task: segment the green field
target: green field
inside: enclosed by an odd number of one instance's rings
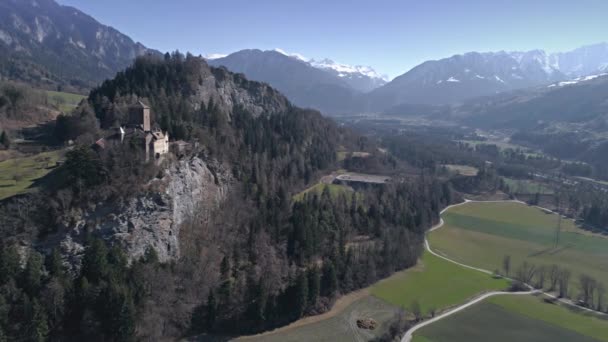
[[[51,91],[46,91],[47,96],[51,104],[56,105],[58,109],[64,113],[68,113],[74,109],[80,102],[80,101],[86,97],[83,95],[63,92]]]
[[[53,151],[49,152],[45,152],[31,156],[11,159],[0,162],[0,200],[9,197],[25,192],[29,190],[34,181],[46,175],[57,163],[63,157],[63,151]]]
[[[310,341],[345,342],[365,340],[369,340],[382,334],[396,313],[398,308],[372,296],[366,296],[353,303],[341,312],[333,317],[309,324],[283,330],[279,332],[259,336],[237,339],[238,341],[269,342]],[[380,325],[374,330],[368,330],[357,328],[356,321],[361,318],[372,318]]]
[[[533,180],[523,180],[508,178],[503,178],[504,183],[508,186],[511,192],[519,194],[536,194],[537,192],[540,194],[553,194],[554,192],[551,188],[544,184]]]
[[[553,248],[558,216],[534,207],[512,202],[502,203],[470,203],[452,208],[444,214],[445,226],[431,233],[429,239],[431,246],[434,250],[462,263],[490,270],[501,269],[504,256],[508,254],[511,258],[511,268],[514,273],[522,262],[526,261],[537,266],[556,264],[571,271],[570,297],[577,298],[579,274],[588,274],[604,284],[608,284],[608,239],[599,235],[595,235],[576,227],[572,220],[562,219],[561,226],[560,242],[557,248]]]
[[[521,342],[534,341],[608,341],[608,321],[591,314],[584,314],[573,311],[565,306],[545,303],[542,298],[531,296],[502,295],[489,298],[482,302],[419,330],[414,335],[413,342],[474,341],[511,341],[516,340]]]
[[[463,165],[457,165],[456,165],[447,164],[442,166],[445,166],[449,171],[465,176],[475,176],[478,174],[479,170],[476,168],[471,166]]]
[[[372,294],[392,304],[398,305],[408,310],[415,299],[420,305],[422,313],[426,315],[433,309],[439,310],[463,303],[468,299],[481,293],[493,290],[501,290],[508,287],[508,282],[503,279],[494,279],[489,275],[473,270],[462,267],[426,252],[422,255],[421,265],[398,274],[372,287]]]
[[[304,196],[317,194],[319,196],[322,194],[325,188],[328,188],[330,195],[333,199],[337,198],[342,194],[346,195],[349,200],[353,189],[347,186],[336,184],[329,184],[319,183],[293,196],[293,201],[300,201],[304,199]]]

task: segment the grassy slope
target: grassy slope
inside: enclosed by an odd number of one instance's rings
[[[83,95],[63,92],[51,91],[45,91],[51,104],[59,104],[58,109],[64,113],[68,113],[78,105],[82,99],[86,97]]]
[[[508,285],[507,281],[500,279],[494,279],[490,276],[479,272],[461,267],[425,252],[422,258],[423,267],[416,267],[400,273],[378,284],[372,288],[372,294],[391,303],[409,309],[413,301],[417,300],[421,307],[423,314],[427,314],[431,309],[439,309],[457,305],[482,292],[505,289]]]
[[[0,200],[27,191],[34,181],[46,175],[56,164],[62,157],[64,151],[53,151],[49,152],[44,152],[33,156],[10,159],[0,163]]]
[[[553,214],[548,214],[539,209],[516,203],[470,203],[465,205],[453,208],[444,214],[446,226],[432,233],[429,238],[432,248],[458,261],[490,270],[501,269],[503,256],[511,255],[511,269],[515,270],[525,260],[536,265],[547,265],[556,264],[569,269],[573,272],[570,289],[576,293],[578,289],[578,275],[585,272],[608,285],[608,239],[591,234],[576,227],[571,220],[562,220],[562,229],[559,248],[553,249],[557,216]]]
[[[520,180],[508,178],[503,178],[504,182],[508,185],[512,192],[523,194],[535,194],[538,192],[541,194],[554,194],[553,190],[541,183],[531,180]]]
[[[311,195],[316,194],[320,196],[326,187],[329,189],[330,196],[335,199],[338,198],[339,195],[344,194],[348,197],[346,198],[349,199],[353,190],[346,186],[335,184],[329,184],[319,183],[293,196],[293,201],[299,201],[303,200],[304,196],[307,194]]]
[[[511,341],[528,342],[542,342],[565,341],[579,342],[606,340],[606,330],[608,326],[607,322],[590,320],[586,322],[580,321],[589,319],[581,315],[568,311],[565,307],[543,303],[537,298],[530,296],[496,296],[436,323],[423,328],[414,335],[414,342],[441,342],[480,341],[507,342]]]

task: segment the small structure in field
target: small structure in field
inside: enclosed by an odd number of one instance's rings
[[[377,327],[377,323],[374,319],[370,318],[366,318],[362,319],[357,319],[357,326],[361,329],[371,330],[375,330]]]

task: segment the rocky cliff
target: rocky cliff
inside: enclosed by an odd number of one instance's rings
[[[70,221],[63,224],[55,241],[59,241],[61,251],[69,259],[71,265],[78,265],[82,255],[87,234],[101,237],[112,245],[119,245],[125,252],[130,260],[142,257],[150,247],[156,251],[161,262],[176,260],[180,255],[179,240],[180,226],[195,215],[206,217],[226,198],[232,183],[232,176],[224,167],[213,161],[206,162],[198,156],[186,159],[177,161],[169,161],[160,178],[156,178],[147,185],[147,190],[144,194],[133,197],[123,204],[109,203],[101,203],[72,215]]]

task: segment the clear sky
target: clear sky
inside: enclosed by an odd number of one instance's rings
[[[62,4],[73,6],[94,17],[103,24],[110,25],[149,47],[164,51],[178,50],[196,54],[229,53],[248,48],[271,49],[280,48],[286,51],[299,53],[308,58],[328,58],[347,64],[371,65],[379,72],[395,77],[425,60],[442,58],[470,51],[529,50],[539,48],[551,52],[568,50],[584,45],[608,41],[608,0],[442,0],[411,1],[407,0],[340,0],[307,0],[214,0],[57,0]]]

